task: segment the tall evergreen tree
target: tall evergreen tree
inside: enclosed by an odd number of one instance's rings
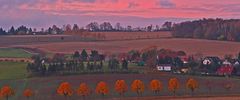
[[[93,51],[92,49],[91,54],[90,56],[95,60],[99,60],[99,55],[98,51],[94,50]]]
[[[81,53],[82,58],[85,62],[87,60],[88,56],[88,54],[84,48],[83,51]]]
[[[26,34],[28,32],[28,28],[27,27],[22,25],[22,26],[19,27],[16,31],[17,34]]]
[[[52,34],[53,29],[50,27],[48,29],[48,34]]]
[[[6,31],[1,28],[0,29],[0,35],[7,35]]]
[[[74,32],[78,32],[80,30],[77,24],[74,24],[72,31]]]
[[[12,26],[8,32],[9,35],[13,35],[17,33],[16,32],[14,26]]]
[[[29,27],[28,34],[32,34],[33,32],[31,27],[30,29]]]
[[[75,51],[73,55],[74,60],[75,59],[79,59],[80,57],[80,53],[77,51]]]

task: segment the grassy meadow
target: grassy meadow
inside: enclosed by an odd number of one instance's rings
[[[27,73],[26,68],[27,63],[23,62],[0,62],[0,80],[7,79],[20,79],[25,78]]]
[[[27,52],[22,49],[8,48],[0,48],[0,58],[30,58],[32,55],[31,54]]]

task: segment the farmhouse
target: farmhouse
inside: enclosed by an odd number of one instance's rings
[[[158,66],[156,67],[158,71],[164,71],[168,72],[172,71],[173,67],[171,64],[164,64],[160,65],[156,65]]]
[[[221,58],[209,56],[207,57],[205,57],[202,61],[200,69],[202,70],[202,73],[215,73],[220,66],[221,68],[222,61],[219,59]]]
[[[217,74],[220,75],[231,75],[233,71],[234,67],[233,66],[229,61],[225,60],[222,64],[220,68],[218,69],[217,70]]]

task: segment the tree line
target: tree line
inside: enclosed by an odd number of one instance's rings
[[[42,76],[55,74],[74,73],[99,73],[104,72],[105,55],[99,54],[98,51],[94,50],[93,49],[89,55],[85,49],[84,48],[80,54],[78,51],[75,51],[68,60],[66,57],[66,55],[57,53],[51,58],[46,57],[43,55],[36,55],[32,57],[32,58],[34,62],[32,63],[28,63],[26,69],[27,67],[27,72],[31,74],[32,75],[40,75]],[[128,71],[128,62],[126,59],[122,59],[121,61],[118,60],[114,57],[110,57],[108,61],[106,66],[107,66],[108,71],[113,72],[124,72]]]
[[[174,96],[176,96],[176,94],[182,86],[183,85],[185,85],[187,91],[190,91],[190,95],[193,96],[196,90],[201,88],[207,88],[209,92],[211,91],[213,86],[211,82],[209,81],[206,83],[204,87],[199,85],[204,85],[202,84],[198,84],[201,83],[197,80],[193,78],[188,78],[182,85],[179,79],[175,77],[168,79],[168,83],[166,87],[164,87],[164,85],[161,81],[157,79],[153,79],[148,82],[148,84],[145,82],[141,80],[137,79],[133,80],[128,87],[128,83],[124,80],[116,80],[113,87],[112,92],[110,92],[112,87],[110,87],[108,83],[104,81],[99,81],[95,86],[95,88],[91,88],[91,86],[85,82],[81,82],[80,85],[75,88],[75,86],[71,85],[69,82],[65,81],[62,82],[56,87],[55,94],[65,97],[66,100],[69,100],[72,96],[76,95],[85,100],[86,99],[87,100],[94,93],[102,97],[105,97],[109,95],[114,92],[118,94],[120,98],[121,97],[125,97],[125,95],[129,92],[135,93],[138,96],[142,96],[146,90],[150,90],[155,96],[160,96],[163,91],[164,88],[167,88],[170,93]],[[1,97],[6,99],[7,100],[16,94],[14,88],[8,85],[4,85],[0,90],[0,95]],[[31,99],[35,96],[38,95],[42,95],[36,92],[34,92],[38,90],[35,90],[26,85],[23,90],[21,95],[27,99]],[[222,84],[222,86],[228,93],[234,86],[234,84],[230,82],[225,82],[227,83]]]
[[[132,50],[127,53],[119,54],[112,54],[108,55],[108,59],[109,60],[105,61],[107,54],[101,54],[96,50],[92,50],[88,53],[84,48],[80,53],[79,51],[75,51],[72,55],[68,57],[67,58],[65,54],[56,53],[51,57],[46,57],[46,55],[34,55],[32,58],[34,62],[33,63],[29,63],[26,68],[28,72],[34,74],[36,73],[42,75],[46,75],[60,73],[60,74],[65,72],[69,73],[88,72],[104,72],[103,67],[106,66],[108,71],[113,72],[121,72],[132,71],[127,69],[130,62],[138,65],[139,66],[146,66],[153,69],[157,66],[155,65],[166,64],[171,64],[175,66],[179,67],[183,66],[183,61],[178,57],[181,56],[186,56],[186,53],[183,51],[174,51],[167,49],[161,49],[159,50],[155,48],[149,47],[145,49],[140,51],[136,50]],[[105,63],[106,65],[103,64]]]
[[[80,84],[78,88],[75,90],[69,82],[64,82],[60,83],[56,90],[56,94],[63,96],[67,99],[72,96],[76,93],[77,95],[82,97],[84,99],[89,96],[93,93],[91,88],[90,88],[88,84],[84,83],[84,82]],[[146,87],[143,81],[141,80],[137,80],[136,78],[131,84],[131,91],[135,93],[139,96],[141,96],[144,92],[146,88]],[[125,95],[128,91],[128,86],[125,80],[116,80],[114,87],[114,91],[120,95],[121,97]],[[109,86],[106,82],[102,81],[101,81],[96,84],[95,93],[102,96],[103,97],[109,95],[110,90]],[[163,89],[163,85],[161,81],[154,79],[149,83],[149,90],[151,90],[154,94],[158,95],[162,90]],[[0,90],[0,96],[6,99],[7,100],[11,97],[15,95],[15,92],[13,88],[8,85],[4,85]],[[172,78],[169,80],[168,87],[169,91],[175,93],[179,89],[180,83],[177,78]],[[196,89],[198,88],[198,83],[195,79],[189,78],[191,79],[187,80],[186,87],[190,89],[192,92]],[[34,90],[28,87],[26,87],[22,94],[26,99],[31,99],[34,95],[38,95],[34,92]]]
[[[165,22],[162,26],[156,25],[150,25],[142,27],[134,27],[130,25],[124,26],[123,26],[119,23],[117,23],[114,25],[109,22],[98,23],[96,22],[92,22],[83,27],[79,27],[78,24],[74,24],[72,25],[68,24],[61,26],[63,27],[59,27],[56,25],[54,25],[46,29],[42,28],[39,30],[38,30],[35,28],[27,27],[23,25],[16,28],[13,26],[9,29],[4,30],[3,28],[0,28],[0,35],[37,35],[56,34],[79,34],[86,31],[93,32],[145,32],[164,31],[170,31],[172,24],[172,22]]]
[[[173,30],[172,33],[173,36],[179,38],[195,38],[202,39],[219,40],[236,41],[240,41],[240,19],[229,19],[225,20],[220,18],[214,19],[205,19],[205,18],[203,19],[191,21],[188,21],[176,24],[173,25],[172,30]]]

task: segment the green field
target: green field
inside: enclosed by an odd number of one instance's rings
[[[0,62],[0,80],[5,79],[22,79],[27,77],[27,73],[26,69],[27,63],[25,62]],[[103,67],[103,72],[110,72],[110,70],[108,68],[107,62],[102,63],[104,64]],[[87,63],[85,61],[85,68],[84,72],[77,72],[79,73],[75,72],[76,73],[72,72],[74,73],[71,72],[67,74],[83,74],[85,71],[85,73],[88,72],[86,67]],[[129,69],[134,69],[136,72],[136,68],[141,68],[139,67],[134,64],[130,63],[129,65]],[[141,72],[141,70],[138,71]]]
[[[28,53],[22,49],[8,48],[0,48],[0,57],[5,58],[9,58],[7,57],[12,58],[30,58],[32,55]]]
[[[21,62],[0,62],[0,80],[5,79],[21,79],[26,77],[26,72],[27,74],[26,70],[26,67],[27,63]]]
[[[167,86],[169,78],[176,77],[180,80],[180,87],[176,95],[181,96],[189,95],[190,91],[186,89],[185,84],[186,80],[190,77],[196,79],[199,83],[200,87],[195,92],[196,96],[207,95],[226,95],[239,94],[240,83],[239,79],[235,77],[231,78],[221,77],[207,77],[199,76],[179,75],[169,74],[171,73],[165,74],[119,74],[115,73],[99,74],[83,74],[73,75],[59,76],[37,77],[27,78],[26,65],[28,63],[20,62],[0,62],[0,87],[6,85],[10,85],[15,91],[15,95],[8,100],[27,100],[22,95],[23,90],[26,88],[30,88],[34,90],[35,94],[31,99],[34,100],[66,100],[61,96],[56,94],[56,88],[58,87],[59,83],[65,81],[70,82],[73,87],[73,89],[77,89],[81,82],[85,82],[89,85],[92,90],[94,90],[97,82],[101,81],[105,81],[109,85],[110,93],[104,98],[108,99],[115,98],[121,98],[114,90],[114,85],[116,80],[121,79],[125,80],[130,88],[132,81],[136,79],[139,79],[143,81],[146,87],[142,97],[147,97],[156,96],[148,88],[149,82],[153,79],[158,79],[162,82],[164,87],[159,96],[169,96],[173,95],[168,90]],[[89,97],[85,100],[94,100],[102,97],[93,92],[93,94]],[[134,93],[129,89],[125,96],[126,97],[137,97],[136,93]],[[233,88],[230,90],[226,90],[224,87],[225,84],[229,84],[233,82]],[[210,93],[205,82],[210,81],[212,89]],[[130,63],[128,68],[142,68]],[[82,98],[75,94],[69,100],[74,100],[77,98]],[[104,70],[107,71],[107,64],[105,61],[104,66]]]

